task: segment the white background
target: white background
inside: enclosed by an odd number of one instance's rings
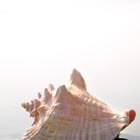
[[[0,3],[0,112],[0,135],[4,137],[16,137],[16,134],[21,135],[26,127],[30,125],[31,121],[29,118],[27,113],[21,108],[20,103],[24,101],[29,100],[36,97],[37,92],[43,92],[44,88],[50,83],[54,83],[54,85],[60,85],[66,83],[73,68],[77,68],[82,73],[86,80],[89,91],[97,96],[119,111],[123,111],[130,108],[135,108],[137,112],[137,119],[132,125],[123,132],[128,134],[139,135],[139,119],[140,83],[140,2],[137,0],[99,0],[98,2],[93,0],[62,0],[54,0],[50,1],[44,0],[36,1],[38,0],[1,0]]]

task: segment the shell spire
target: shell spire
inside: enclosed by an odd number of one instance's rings
[[[107,104],[93,96],[88,93],[84,79],[80,73],[75,69],[72,72],[68,86],[62,85],[55,91],[54,85],[50,84],[44,91],[44,95],[41,95],[41,93],[38,93],[38,99],[34,99],[29,102],[22,103],[22,107],[28,112],[29,112],[30,116],[34,118],[34,121],[32,125],[25,133],[22,140],[111,140],[115,139],[122,130],[127,127],[130,123],[134,121],[136,114],[134,110],[126,111],[121,114],[117,113],[107,105]]]

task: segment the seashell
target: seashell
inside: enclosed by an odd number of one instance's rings
[[[115,138],[118,134],[134,120],[136,115],[134,110],[126,111],[121,114],[117,113],[107,105],[107,104],[93,96],[88,93],[85,82],[83,78],[79,72],[75,68],[71,75],[70,81],[67,86],[63,85],[58,88],[56,93],[54,87],[51,83],[49,87],[44,90],[44,95],[41,95],[41,93],[38,93],[38,99],[34,99],[30,102],[26,102],[21,105],[28,113],[29,111],[30,116],[34,118],[34,121],[32,125],[25,133],[22,140],[111,140]]]

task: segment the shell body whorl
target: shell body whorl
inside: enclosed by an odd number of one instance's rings
[[[84,79],[78,71],[74,69],[69,82],[68,86],[63,85],[59,87],[54,95],[51,93],[55,91],[53,84],[44,90],[44,95],[38,94],[38,99],[34,99],[30,102],[23,103],[22,106],[31,114],[29,115],[35,119],[32,125],[25,133],[22,139],[25,140],[111,140],[115,138],[120,132],[123,128],[129,125],[129,118],[127,113],[119,114],[114,111],[106,104],[88,93]]]

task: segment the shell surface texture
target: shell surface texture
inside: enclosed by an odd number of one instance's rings
[[[26,110],[34,120],[32,126],[28,129],[26,131],[21,140],[112,140],[126,127],[130,124],[129,112],[125,111],[125,112],[121,114],[117,113],[113,110],[105,103],[101,101],[95,97],[89,94],[86,88],[86,85],[84,80],[80,73],[74,68],[71,75],[70,80],[67,86],[63,85],[59,87],[56,91],[54,87],[51,83],[44,91],[44,95],[38,94],[38,98],[34,99],[29,102],[22,103],[22,107],[26,109]]]

